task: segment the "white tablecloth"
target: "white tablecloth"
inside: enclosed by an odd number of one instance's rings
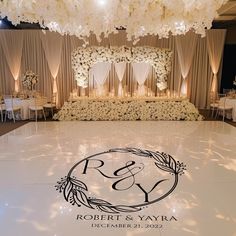
[[[13,101],[14,99],[13,103],[16,105],[21,107],[21,118],[22,120],[26,120],[29,119],[29,106],[34,105],[34,99],[24,99],[14,98]]]
[[[236,122],[236,99],[234,98],[226,98],[226,102],[225,104],[226,106],[230,106],[233,107],[232,114],[230,113],[227,114],[227,118],[232,119],[233,119],[234,122]]]

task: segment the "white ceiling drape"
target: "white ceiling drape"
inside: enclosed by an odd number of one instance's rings
[[[145,90],[144,83],[147,78],[150,71],[151,65],[147,63],[143,62],[139,63],[132,63],[133,70],[135,78],[137,81],[139,86],[138,87],[138,95],[142,96],[145,95]]]
[[[3,50],[6,58],[7,63],[10,69],[12,75],[15,81],[15,91],[19,92],[19,75],[21,66],[21,62],[23,45],[23,33],[19,31],[16,38],[14,32],[9,30],[5,30],[4,34],[0,34],[0,42],[2,45]]]
[[[90,70],[90,76],[96,81],[98,88],[98,95],[104,95],[104,90],[103,86],[109,74],[109,72],[111,68],[111,63],[105,62],[100,62],[93,65]]]
[[[119,82],[118,91],[118,96],[122,96],[123,92],[122,86],[121,82],[124,76],[124,75],[126,68],[126,64],[125,62],[122,62],[118,63],[113,64],[115,65],[115,69],[118,77]]]
[[[126,68],[126,64],[125,62],[122,62],[118,63],[113,64],[115,65],[115,69],[119,80],[121,82],[124,76],[124,75]]]
[[[141,63],[132,63],[133,70],[134,72],[135,78],[137,81],[139,85],[143,85],[145,81],[146,80],[151,67],[150,64],[143,62]]]
[[[111,63],[105,62],[101,62],[103,63],[97,63],[93,65],[91,69],[91,73],[93,77],[97,83],[97,84],[101,86],[102,85],[103,85],[108,76],[109,72],[111,68]]]

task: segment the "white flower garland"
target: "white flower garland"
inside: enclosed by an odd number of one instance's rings
[[[95,121],[102,120],[168,120],[186,120],[191,121],[202,120],[203,118],[199,113],[195,106],[186,99],[181,99],[153,100],[153,101],[141,99],[115,99],[117,98],[109,99],[90,99],[80,99],[75,102],[66,102],[58,113],[54,115],[54,119],[61,121],[67,121],[82,120],[87,121],[91,120]]]
[[[124,47],[113,47],[109,48],[103,47],[90,47],[86,48],[80,47],[76,49],[72,52],[72,67],[74,71],[75,78],[77,82],[78,86],[84,87],[84,88],[88,86],[89,69],[97,62],[108,62],[112,63],[127,62],[127,63],[134,62],[144,62],[148,63],[153,66],[157,77],[157,87],[161,90],[167,88],[167,76],[171,69],[171,62],[172,52],[167,49],[162,49],[151,47]]]

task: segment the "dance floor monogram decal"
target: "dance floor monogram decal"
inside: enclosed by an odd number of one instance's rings
[[[79,207],[83,206],[92,209],[96,209],[102,212],[114,214],[121,213],[130,213],[139,211],[145,208],[149,205],[156,203],[170,195],[175,189],[178,184],[179,178],[186,169],[186,165],[177,161],[171,156],[163,152],[145,150],[134,148],[116,148],[106,151],[94,154],[79,161],[71,168],[66,176],[57,182],[56,189],[63,194],[66,201]],[[152,178],[150,178],[149,173],[152,173]]]

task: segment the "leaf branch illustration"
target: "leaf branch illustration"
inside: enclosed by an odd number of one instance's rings
[[[56,190],[63,193],[65,200],[73,205],[77,205],[78,207],[85,206],[91,209],[97,208],[99,210],[103,212],[117,214],[121,212],[125,213],[141,211],[141,207],[148,205],[145,203],[131,206],[119,205],[114,205],[107,201],[102,199],[92,198],[87,196],[86,193],[88,189],[87,185],[75,177],[70,177],[74,167],[78,165],[78,162],[69,172],[67,176],[58,181],[56,186]],[[186,169],[186,165],[177,161],[170,155],[163,152],[155,152],[133,148],[114,148],[102,153],[120,152],[118,153],[130,153],[138,156],[147,157],[154,159],[156,166],[160,169],[171,174],[175,175],[175,180],[174,184],[170,190],[165,194],[159,198],[151,202],[152,203],[156,202],[164,198],[170,194],[174,190],[177,185],[178,181],[178,175],[182,175]],[[157,185],[166,180],[162,180],[157,182],[153,189]]]

